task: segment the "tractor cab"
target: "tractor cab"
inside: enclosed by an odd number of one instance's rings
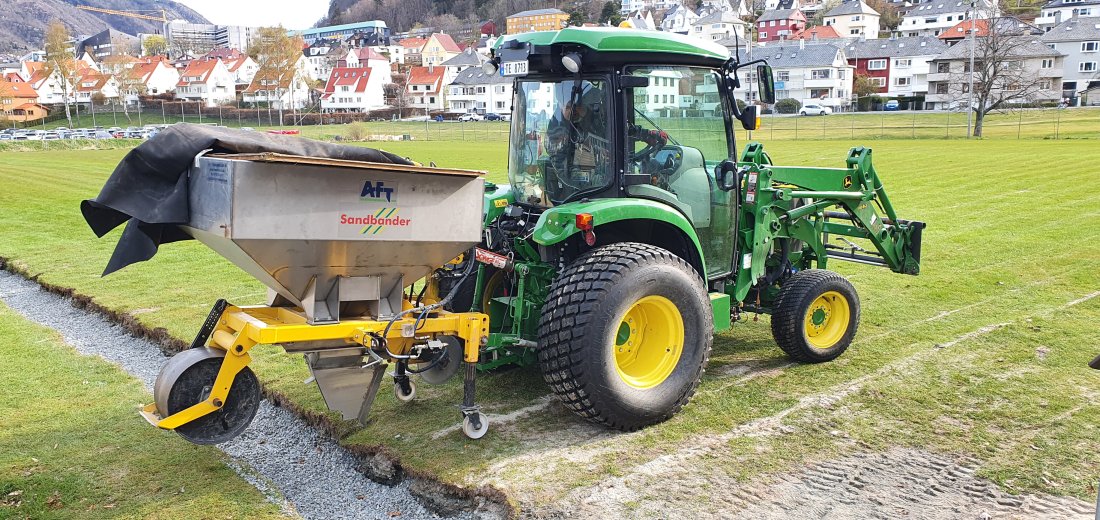
[[[550,208],[577,201],[627,197],[658,201],[684,216],[698,235],[706,258],[725,259],[707,265],[707,277],[719,277],[731,272],[734,235],[731,231],[737,206],[732,179],[736,156],[734,123],[753,129],[757,123],[755,105],[738,110],[733,95],[738,67],[724,46],[671,35],[615,28],[600,28],[524,34],[501,41],[486,69],[516,78],[508,169],[509,181],[516,202],[539,208]],[[771,70],[760,70],[760,93],[771,92]]]

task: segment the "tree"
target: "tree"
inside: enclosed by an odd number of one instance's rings
[[[146,37],[143,43],[143,50],[145,55],[162,55],[168,53],[168,43],[164,36],[158,35],[151,35]]]
[[[141,74],[137,67],[127,63],[128,66],[124,66],[116,72],[114,76],[119,86],[119,101],[121,102],[125,116],[128,122],[131,120],[128,111],[128,107],[127,96],[134,96],[137,102],[140,103],[140,96],[145,93],[146,87]]]
[[[864,74],[856,74],[853,83],[853,94],[856,98],[859,111],[865,111],[870,109],[872,97],[878,93],[880,87],[873,81],[871,76]]]
[[[386,104],[398,109],[398,117],[405,117],[405,108],[408,106],[408,98],[406,89],[407,81],[407,76],[402,73],[392,74],[392,83],[384,85],[384,94]]]
[[[583,25],[587,20],[586,16],[584,12],[579,10],[575,10],[569,13],[569,17],[567,21],[568,26],[573,27],[578,27]]]
[[[604,24],[609,24],[615,26],[619,25],[622,21],[621,10],[621,6],[619,2],[615,1],[608,1],[603,4],[599,19],[599,23]]]
[[[801,107],[801,102],[793,98],[779,99],[775,104],[775,111],[781,114],[795,114]]]
[[[979,138],[982,134],[984,119],[990,112],[1036,101],[1044,91],[1060,90],[1039,73],[1039,61],[1043,59],[1057,60],[1058,53],[1035,40],[1035,37],[1015,23],[999,23],[998,18],[988,21],[988,29],[985,36],[970,35],[932,63],[937,65],[946,60],[949,64],[949,75],[948,92],[954,101],[972,110],[975,118],[972,135]],[[970,72],[970,54],[973,49],[974,72]],[[969,90],[973,82],[973,96]]]
[[[259,29],[248,54],[254,58],[258,66],[253,82],[259,89],[269,93],[267,97],[270,103],[272,91],[279,102],[278,110],[280,127],[283,124],[283,96],[290,89],[290,104],[294,103],[293,95],[295,83],[302,81],[302,75],[298,63],[303,56],[301,39],[295,37],[291,37],[282,26],[276,27],[264,27]]]
[[[888,32],[892,32],[897,29],[901,22],[901,15],[897,5],[889,0],[864,0],[870,7],[880,14],[880,28]]]
[[[78,62],[73,55],[72,40],[66,27],[58,20],[53,20],[47,27],[45,39],[45,63],[44,68],[46,75],[56,77],[60,86],[64,103],[66,119],[69,127],[73,126],[70,106],[71,100],[71,90],[76,86],[79,79],[80,71]]]

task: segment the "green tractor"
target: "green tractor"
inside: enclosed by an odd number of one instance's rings
[[[482,349],[478,369],[537,363],[549,388],[576,414],[609,427],[630,431],[666,420],[679,411],[695,392],[710,356],[713,332],[725,330],[744,313],[770,313],[773,336],[781,349],[793,360],[814,363],[832,360],[849,348],[859,326],[860,304],[856,290],[844,277],[825,269],[832,259],[882,266],[903,274],[918,275],[923,223],[898,219],[872,164],[870,148],[852,148],[842,168],[777,167],[759,143],[751,142],[736,152],[735,123],[750,131],[759,125],[757,105],[739,108],[735,97],[744,76],[755,77],[755,92],[763,103],[775,102],[771,70],[765,62],[740,62],[722,46],[675,35],[613,28],[571,29],[508,36],[497,43],[486,71],[516,78],[508,166],[509,186],[486,185],[483,243],[464,260],[478,263],[475,278],[460,264],[437,272],[441,294],[459,286],[450,310],[484,312],[490,316],[488,343]]]

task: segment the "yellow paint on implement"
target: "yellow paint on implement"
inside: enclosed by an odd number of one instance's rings
[[[807,340],[812,347],[818,349],[827,349],[833,346],[841,340],[848,329],[851,318],[849,302],[842,294],[836,291],[828,291],[817,297],[808,308],[805,317],[804,330]]]
[[[252,361],[248,351],[259,344],[288,346],[296,342],[341,341],[346,345],[360,345],[369,348],[372,343],[372,334],[379,335],[384,332],[389,321],[361,320],[345,320],[334,324],[309,325],[302,310],[283,307],[251,306],[242,307],[228,306],[223,313],[207,346],[227,352],[207,399],[168,417],[160,417],[155,404],[145,405],[139,412],[148,422],[160,428],[172,430],[219,409],[225,401],[236,375]],[[394,322],[386,336],[388,349],[395,354],[407,354],[416,341],[412,336],[451,335],[462,339],[465,345],[463,358],[466,363],[477,363],[482,342],[488,335],[488,316],[480,313],[451,313],[440,310],[436,316],[426,318],[417,325],[415,317],[408,317]]]
[[[636,302],[626,312],[615,336],[613,345],[616,370],[622,380],[632,387],[643,389],[652,388],[663,382],[674,370],[683,352],[685,335],[682,316],[674,304],[664,296],[645,296]]]

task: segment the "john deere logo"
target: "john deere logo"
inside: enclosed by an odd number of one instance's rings
[[[386,202],[388,203],[397,201],[397,184],[392,184],[387,187],[383,181],[368,181],[365,182],[361,191],[360,199],[364,201],[381,202]]]
[[[853,181],[851,175],[847,176],[843,179],[843,187],[845,188],[849,188],[853,185]]]

